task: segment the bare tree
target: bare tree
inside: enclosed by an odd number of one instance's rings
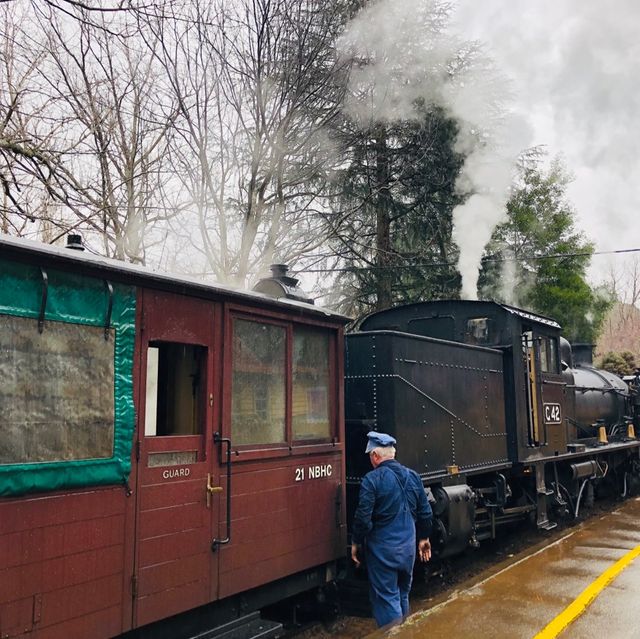
[[[49,83],[52,93],[59,96],[78,133],[73,158],[73,168],[83,174],[82,185],[79,192],[84,204],[97,214],[103,237],[104,250],[120,259],[144,261],[144,237],[154,225],[166,219],[167,212],[159,206],[158,196],[167,181],[162,165],[175,116],[172,97],[166,98],[162,91],[163,85],[153,66],[153,58],[147,50],[136,47],[134,39],[112,38],[106,30],[98,30],[84,23],[71,34],[55,17],[51,16],[48,41],[54,74]]]
[[[154,20],[146,19],[141,31],[154,34],[149,41],[165,71],[181,111],[170,153],[176,177],[183,187],[171,207],[196,218],[198,233],[192,240],[203,255],[204,267],[220,279],[230,278],[241,284],[274,259],[291,261],[322,243],[326,232],[320,212],[330,165],[335,159],[325,137],[325,127],[339,112],[344,84],[342,74],[344,68],[335,55],[334,45],[343,17],[335,3],[316,0],[243,0],[232,3],[218,3],[214,11],[209,4],[197,2],[174,6],[169,17],[165,11]]]
[[[162,165],[175,113],[171,100],[166,98],[153,66],[153,58],[146,48],[137,47],[133,38],[113,37],[112,32],[129,30],[129,16],[100,14],[93,22],[100,20],[105,28],[97,28],[89,20],[70,23],[52,9],[39,20],[39,28],[31,31],[13,29],[12,50],[6,54],[5,67],[14,69],[11,59],[20,61],[23,72],[20,85],[7,73],[5,82],[14,90],[3,110],[5,126],[0,133],[3,164],[0,170],[5,188],[6,209],[11,208],[13,218],[46,221],[48,232],[44,239],[51,241],[73,228],[99,237],[103,253],[142,263],[145,259],[145,247],[153,240],[152,227],[167,218],[167,212],[157,206],[159,194],[167,181]],[[41,197],[28,197],[34,192]]]
[[[145,261],[147,247],[157,241],[162,254],[154,253],[153,261],[168,264],[170,256],[163,242],[170,230],[178,235],[177,246],[191,244],[189,269],[244,283],[273,260],[294,261],[325,242],[329,177],[338,159],[326,135],[326,128],[339,113],[345,85],[345,65],[335,54],[335,42],[345,18],[339,0],[242,0],[212,5],[203,1],[136,6],[136,11],[119,11],[117,6],[84,7],[80,2],[31,0],[40,28],[29,31],[8,23],[4,31],[14,30],[2,61],[8,72],[0,79],[7,89],[0,107],[0,172],[5,198],[3,229],[24,234],[26,224],[50,241],[74,228],[100,239],[102,252],[122,259]],[[193,247],[201,256],[195,261]]]
[[[3,5],[0,9],[2,44],[0,52],[0,182],[2,186],[2,199],[0,204],[1,226],[3,232],[18,235],[28,234],[41,227],[40,222],[48,218],[56,191],[60,187],[55,168],[58,159],[50,152],[60,125],[47,119],[46,112],[51,103],[38,84],[39,75],[38,69],[46,57],[46,51],[42,44],[33,39],[26,48],[19,25],[28,18],[18,6]]]
[[[631,351],[637,358],[640,358],[640,260],[637,256],[615,267],[612,265],[605,285],[615,301],[604,322],[602,331],[598,339],[597,348],[598,353]]]

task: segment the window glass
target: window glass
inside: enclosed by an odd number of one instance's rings
[[[558,342],[554,337],[549,340],[550,366],[550,372],[559,373],[558,360]]]
[[[154,342],[148,348],[147,359],[145,426],[145,436],[197,435],[203,433],[204,411],[204,399],[206,391],[206,348],[194,345],[164,342]]]
[[[285,421],[286,407],[286,329],[281,326],[244,320],[236,319],[233,326],[233,346],[232,409],[232,438],[235,445],[280,443],[286,441]]]
[[[105,340],[103,327],[48,321],[43,332],[38,333],[37,320],[0,314],[0,464],[11,464],[106,458],[112,457],[114,437],[114,332]]]
[[[541,371],[546,372],[557,373],[558,371],[556,361],[557,363],[557,353],[556,340],[552,338],[542,337],[540,340],[540,349]]]
[[[329,337],[328,332],[309,328],[295,327],[294,332],[293,357],[293,383],[292,416],[293,436],[294,440],[330,438],[329,403]]]
[[[486,317],[480,317],[478,318],[472,318],[467,320],[466,343],[473,344],[478,344],[480,345],[489,343],[490,339],[490,320]]]

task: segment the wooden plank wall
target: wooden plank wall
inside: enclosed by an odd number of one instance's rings
[[[344,554],[345,530],[336,526],[336,494],[342,478],[341,454],[283,459],[278,465],[272,460],[234,465],[232,479],[232,543],[220,549],[220,596],[224,597],[329,561]],[[307,468],[316,464],[332,466],[332,476],[295,482],[295,470],[298,466]],[[226,524],[222,520],[222,532]]]
[[[32,639],[100,639],[122,633],[122,604],[126,577],[123,570],[125,551],[125,516],[126,500],[124,488],[118,487],[14,499],[0,499],[0,636],[4,639],[23,636]]]

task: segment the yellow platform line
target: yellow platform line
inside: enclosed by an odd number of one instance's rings
[[[614,579],[640,555],[640,544],[626,554],[603,573],[593,582],[586,588],[582,592],[571,604],[556,617],[541,631],[533,639],[552,639],[556,637],[568,626],[583,613],[604,588],[608,586]]]

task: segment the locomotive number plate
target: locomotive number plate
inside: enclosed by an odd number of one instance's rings
[[[331,477],[332,475],[332,464],[325,464],[323,465],[316,465],[305,467],[299,467],[295,468],[295,482],[303,481],[307,479],[317,479]]]
[[[545,424],[562,424],[562,418],[561,405],[557,403],[543,403],[543,415]]]

